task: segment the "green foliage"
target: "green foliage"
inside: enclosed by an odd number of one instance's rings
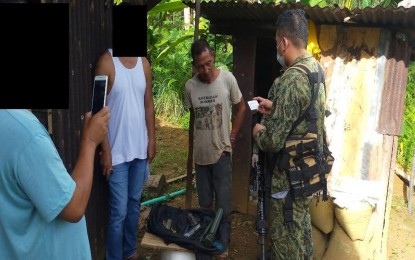
[[[327,1],[323,0],[301,0],[300,2],[304,5],[309,5],[313,7],[314,6],[324,7],[327,6]]]
[[[159,81],[157,80],[153,81],[154,101],[156,115],[160,116],[173,123],[177,123],[179,119],[183,116],[185,108],[182,101],[183,99],[183,90],[181,85],[174,77],[162,79]],[[159,72],[158,76],[162,77],[169,72],[164,70]],[[178,80],[185,80],[182,78]]]
[[[190,117],[190,113],[191,112],[187,111],[180,120],[180,125],[183,129],[188,130],[189,130]]]
[[[233,51],[232,38],[231,36],[223,35],[210,35],[206,38],[210,44],[212,49],[215,53],[215,66],[221,70],[232,71],[233,67]]]
[[[368,7],[374,7],[378,6],[389,7],[397,7],[397,4],[402,0],[300,0],[301,4],[306,5],[324,7],[333,7],[337,6],[341,8],[346,8],[350,10],[358,8],[358,9],[362,9]],[[266,0],[262,3],[296,3],[296,0]]]
[[[352,0],[300,0],[301,4],[306,5],[324,7],[326,6],[331,7],[338,6],[342,8],[354,9],[357,8],[362,9],[368,7],[382,6],[385,7],[397,7],[398,3],[403,0],[356,0],[358,1]],[[296,3],[298,0],[263,0],[260,2],[266,4],[270,4],[274,3],[276,4],[285,3]],[[167,3],[170,5],[180,9],[179,5],[185,5],[179,1],[171,1],[174,3]],[[114,4],[118,5],[122,3],[123,0],[114,0]],[[167,6],[169,7],[161,6],[160,9],[165,8],[170,11],[173,7]],[[149,13],[153,11],[153,9],[149,11]]]
[[[396,7],[397,5],[401,0],[349,0],[328,0],[322,2],[327,2],[327,6],[330,7],[338,6],[342,8],[346,8],[350,10],[357,9],[363,9],[363,8],[380,6],[387,7]],[[308,2],[316,1],[317,0],[312,0]]]
[[[183,87],[187,79],[191,77],[190,59],[188,53],[193,35],[185,27],[182,12],[186,6],[180,1],[176,0],[170,1],[164,0],[148,12],[148,51],[153,73],[153,91],[156,114],[173,123],[177,123],[183,115],[185,110],[183,103]]]
[[[163,2],[157,5],[147,12],[150,15],[163,12],[168,12],[179,11],[183,10],[187,6],[180,1],[163,1]]]
[[[398,148],[397,161],[400,166],[407,172],[411,170],[412,162],[414,154],[415,144],[415,62],[412,62],[409,67],[408,72],[408,80],[406,92],[404,117],[402,133],[398,141]]]

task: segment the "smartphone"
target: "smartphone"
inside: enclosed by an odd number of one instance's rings
[[[94,84],[92,98],[92,114],[95,114],[101,110],[106,104],[106,97],[108,81],[108,76],[104,75],[96,75],[94,79]]]

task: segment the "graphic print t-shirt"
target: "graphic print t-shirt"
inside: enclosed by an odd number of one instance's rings
[[[194,137],[194,159],[196,164],[205,165],[216,163],[221,155],[222,151],[232,152],[229,136],[231,126],[230,119],[232,108],[232,104],[236,104],[240,101],[242,96],[236,80],[232,73],[225,71],[221,71],[215,81],[210,84],[203,83],[198,79],[196,75],[185,84],[185,100],[186,104],[189,108],[193,108],[195,114]]]

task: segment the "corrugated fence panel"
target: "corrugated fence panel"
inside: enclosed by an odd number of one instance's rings
[[[82,127],[81,115],[90,110],[92,94],[93,70],[98,57],[106,48],[110,47],[112,36],[112,1],[91,0],[89,1],[69,1],[69,31],[70,35],[69,50],[69,77],[70,75],[69,102],[70,106],[69,110],[53,110],[53,132],[52,137],[65,164],[69,172],[72,172],[78,157],[79,151],[80,138]],[[107,184],[101,173],[98,163],[98,158],[96,158],[93,186],[86,214],[86,218],[91,248],[92,259],[104,259],[105,253],[105,243],[104,238],[106,233],[107,213]]]
[[[376,75],[378,64],[378,46],[381,33],[381,29],[334,26],[321,26],[320,31],[320,37],[322,44],[322,57],[321,62],[326,72],[328,96],[327,103],[332,115],[327,118],[326,124],[329,141],[336,160],[332,171],[334,180],[337,176],[348,176],[360,179],[369,179],[370,174],[369,170],[372,163],[376,163],[370,155],[382,140],[382,136],[375,133],[380,105],[380,93],[382,93],[382,85]],[[331,34],[325,34],[324,31],[331,31]]]
[[[385,82],[382,97],[382,109],[380,115],[378,129],[380,133],[391,135],[401,135],[403,118],[407,80],[407,76],[410,54],[410,50],[406,36],[399,33],[394,33],[391,38],[391,44],[389,50],[385,55],[387,58],[384,77]]]
[[[349,199],[364,195],[376,204],[376,220],[375,239],[370,243],[375,246],[375,255],[379,257],[385,249],[382,243],[384,239],[385,212],[387,208],[388,183],[394,167],[394,158],[396,151],[396,138],[392,135],[386,135],[378,130],[383,120],[390,132],[396,130],[395,126],[400,126],[402,121],[391,124],[392,118],[399,120],[399,113],[402,109],[402,105],[398,104],[399,100],[395,95],[400,93],[405,87],[398,82],[393,85],[385,75],[385,71],[392,71],[388,64],[391,59],[390,54],[395,47],[391,44],[395,35],[388,30],[376,28],[338,26],[335,25],[325,25],[320,28],[319,41],[321,45],[322,53],[321,62],[326,72],[328,88],[328,109],[333,113],[327,118],[326,125],[330,147],[336,160],[333,166],[330,188],[332,194],[344,194]],[[345,183],[351,180],[359,184],[359,180],[370,181],[372,185],[365,190],[351,191]],[[385,104],[385,95],[391,98],[395,107],[393,108]],[[391,94],[390,88],[392,84],[397,93]],[[387,116],[383,113],[386,105],[388,107]],[[394,70],[402,70],[402,67]]]

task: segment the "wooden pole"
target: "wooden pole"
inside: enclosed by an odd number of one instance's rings
[[[199,38],[199,28],[200,12],[200,0],[196,0],[195,7],[195,12],[196,12],[195,16],[195,20],[194,37],[194,41],[198,40]]]
[[[190,208],[192,204],[192,196],[193,188],[192,190],[193,174],[192,168],[193,166],[193,141],[194,121],[194,117],[190,116],[189,125],[189,143],[188,152],[187,167],[186,190],[185,208]],[[199,28],[200,6],[200,0],[196,0],[196,4],[195,9],[196,12],[195,17],[194,40],[194,41],[198,40],[199,36]],[[193,68],[193,73],[192,73],[194,76],[195,72]]]
[[[192,196],[193,188],[192,190],[193,175],[192,171],[193,163],[193,132],[194,120],[192,116],[190,117],[189,128],[189,142],[188,153],[187,166],[186,187],[186,192],[185,207],[187,208],[191,208],[192,202]]]
[[[410,178],[409,185],[409,195],[408,202],[409,206],[408,208],[410,216],[412,213],[412,203],[414,187],[414,183],[415,165],[415,148],[414,150],[414,154],[412,162],[412,166]]]

